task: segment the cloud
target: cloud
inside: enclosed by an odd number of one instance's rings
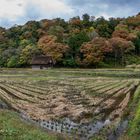
[[[88,13],[95,16],[105,16],[106,18],[111,17],[125,17],[137,14],[139,11],[140,1],[138,0],[64,0],[65,2],[73,7],[75,8],[73,9],[77,9],[77,14],[82,15],[84,13]]]
[[[74,14],[74,10],[68,5],[60,0],[23,0],[1,0],[0,9],[0,25],[3,26],[7,27],[11,26],[15,24],[19,24],[24,23],[29,20],[38,20],[42,18],[51,18],[62,17],[64,18],[68,16],[68,17],[73,14]]]
[[[64,0],[65,2],[71,4],[69,5],[77,6],[90,4],[94,5],[92,4],[100,4],[105,3],[109,5],[120,5],[118,6],[131,5],[129,6],[133,5],[137,5],[137,7],[139,2],[140,4],[140,1],[138,0]]]
[[[25,5],[24,0],[20,0],[20,3],[19,2],[19,0],[1,0],[0,9],[0,18],[5,18],[6,17],[12,19],[10,20],[14,20],[19,16],[23,15],[25,11],[24,12]],[[23,4],[22,5],[22,7],[19,6],[19,4]]]
[[[96,17],[103,16],[106,18],[113,17],[124,17],[134,15],[138,13],[139,11],[140,1],[138,0],[115,0],[117,1],[109,0],[0,0],[1,1],[0,8],[0,26],[9,27],[15,24],[23,24],[29,20],[38,20],[46,18],[52,19],[53,18],[59,17],[63,18],[67,20],[71,17],[79,15],[81,16],[82,14],[87,13]]]
[[[48,0],[28,0],[28,1],[31,5],[35,5],[34,6],[39,8],[41,12],[41,14],[44,18],[46,16],[50,18],[57,17],[62,17],[64,15],[71,15],[74,11],[71,7],[66,4],[67,3],[62,2],[62,0],[50,0],[52,1]]]

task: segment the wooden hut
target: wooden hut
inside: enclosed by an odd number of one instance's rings
[[[50,68],[54,66],[55,62],[52,58],[51,56],[36,56],[34,57],[33,58],[31,62],[32,68],[33,69],[46,69]]]

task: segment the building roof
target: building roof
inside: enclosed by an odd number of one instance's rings
[[[33,58],[31,62],[32,65],[41,65],[54,64],[54,61],[51,56],[37,56],[33,57]]]

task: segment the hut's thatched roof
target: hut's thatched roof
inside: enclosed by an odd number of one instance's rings
[[[33,57],[33,58],[31,62],[32,65],[41,65],[54,64],[54,61],[51,56],[37,56]]]

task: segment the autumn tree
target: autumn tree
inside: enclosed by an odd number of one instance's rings
[[[92,65],[96,65],[100,62],[103,61],[104,56],[107,52],[108,53],[112,51],[112,49],[108,40],[105,39],[100,37],[100,38],[98,37],[87,43],[84,43],[81,48],[80,51],[81,52],[83,56],[82,60],[81,60],[83,65],[89,66]]]
[[[69,23],[72,27],[77,28],[81,28],[81,21],[79,16],[78,16],[71,18],[69,21]]]
[[[72,17],[70,20],[66,21],[60,18],[56,18],[51,20],[45,19],[38,21],[29,21],[23,25],[15,25],[10,28],[4,28],[0,27],[0,67],[19,67],[26,66],[30,63],[32,56],[36,54],[39,55],[41,54],[50,55],[56,60],[58,65],[63,63],[63,66],[71,66],[69,67],[78,66],[82,62],[85,66],[97,63],[103,61],[102,64],[106,64],[110,66],[113,66],[115,58],[115,63],[124,66],[126,60],[129,61],[134,58],[134,62],[138,63],[135,58],[140,56],[140,14],[131,17],[125,18],[109,18],[108,20],[103,17],[97,18],[86,13],[81,18],[78,16]],[[105,53],[105,50],[110,47],[105,48],[101,46],[109,46],[109,44],[112,46],[113,52],[109,52]],[[42,53],[38,53],[41,49]],[[135,49],[133,48],[135,44]]]
[[[118,24],[115,29],[115,30],[112,35],[112,37],[117,37],[125,39],[127,39],[127,38],[129,35],[129,29],[127,25],[122,24]]]
[[[128,41],[134,41],[138,38],[137,37],[136,31],[135,33],[132,29],[131,31],[128,26],[124,24],[118,24],[115,29],[115,30],[112,35],[112,37],[116,37],[124,39]]]
[[[140,15],[138,13],[138,15],[131,17],[127,18],[126,21],[127,25],[133,27],[134,28],[140,25]]]
[[[54,60],[58,63],[62,62],[63,59],[66,53],[68,52],[69,48],[67,45],[60,43],[57,42],[57,37],[49,35],[46,35],[39,39],[38,43],[38,47],[41,49],[42,49],[43,53],[46,55],[52,56]]]
[[[134,44],[130,41],[128,41],[122,38],[117,37],[111,38],[109,41],[112,47],[114,55],[115,61],[115,67],[118,60],[119,61],[120,59],[121,62],[120,63],[123,67],[125,64],[125,54],[126,54],[135,49],[135,48]]]

